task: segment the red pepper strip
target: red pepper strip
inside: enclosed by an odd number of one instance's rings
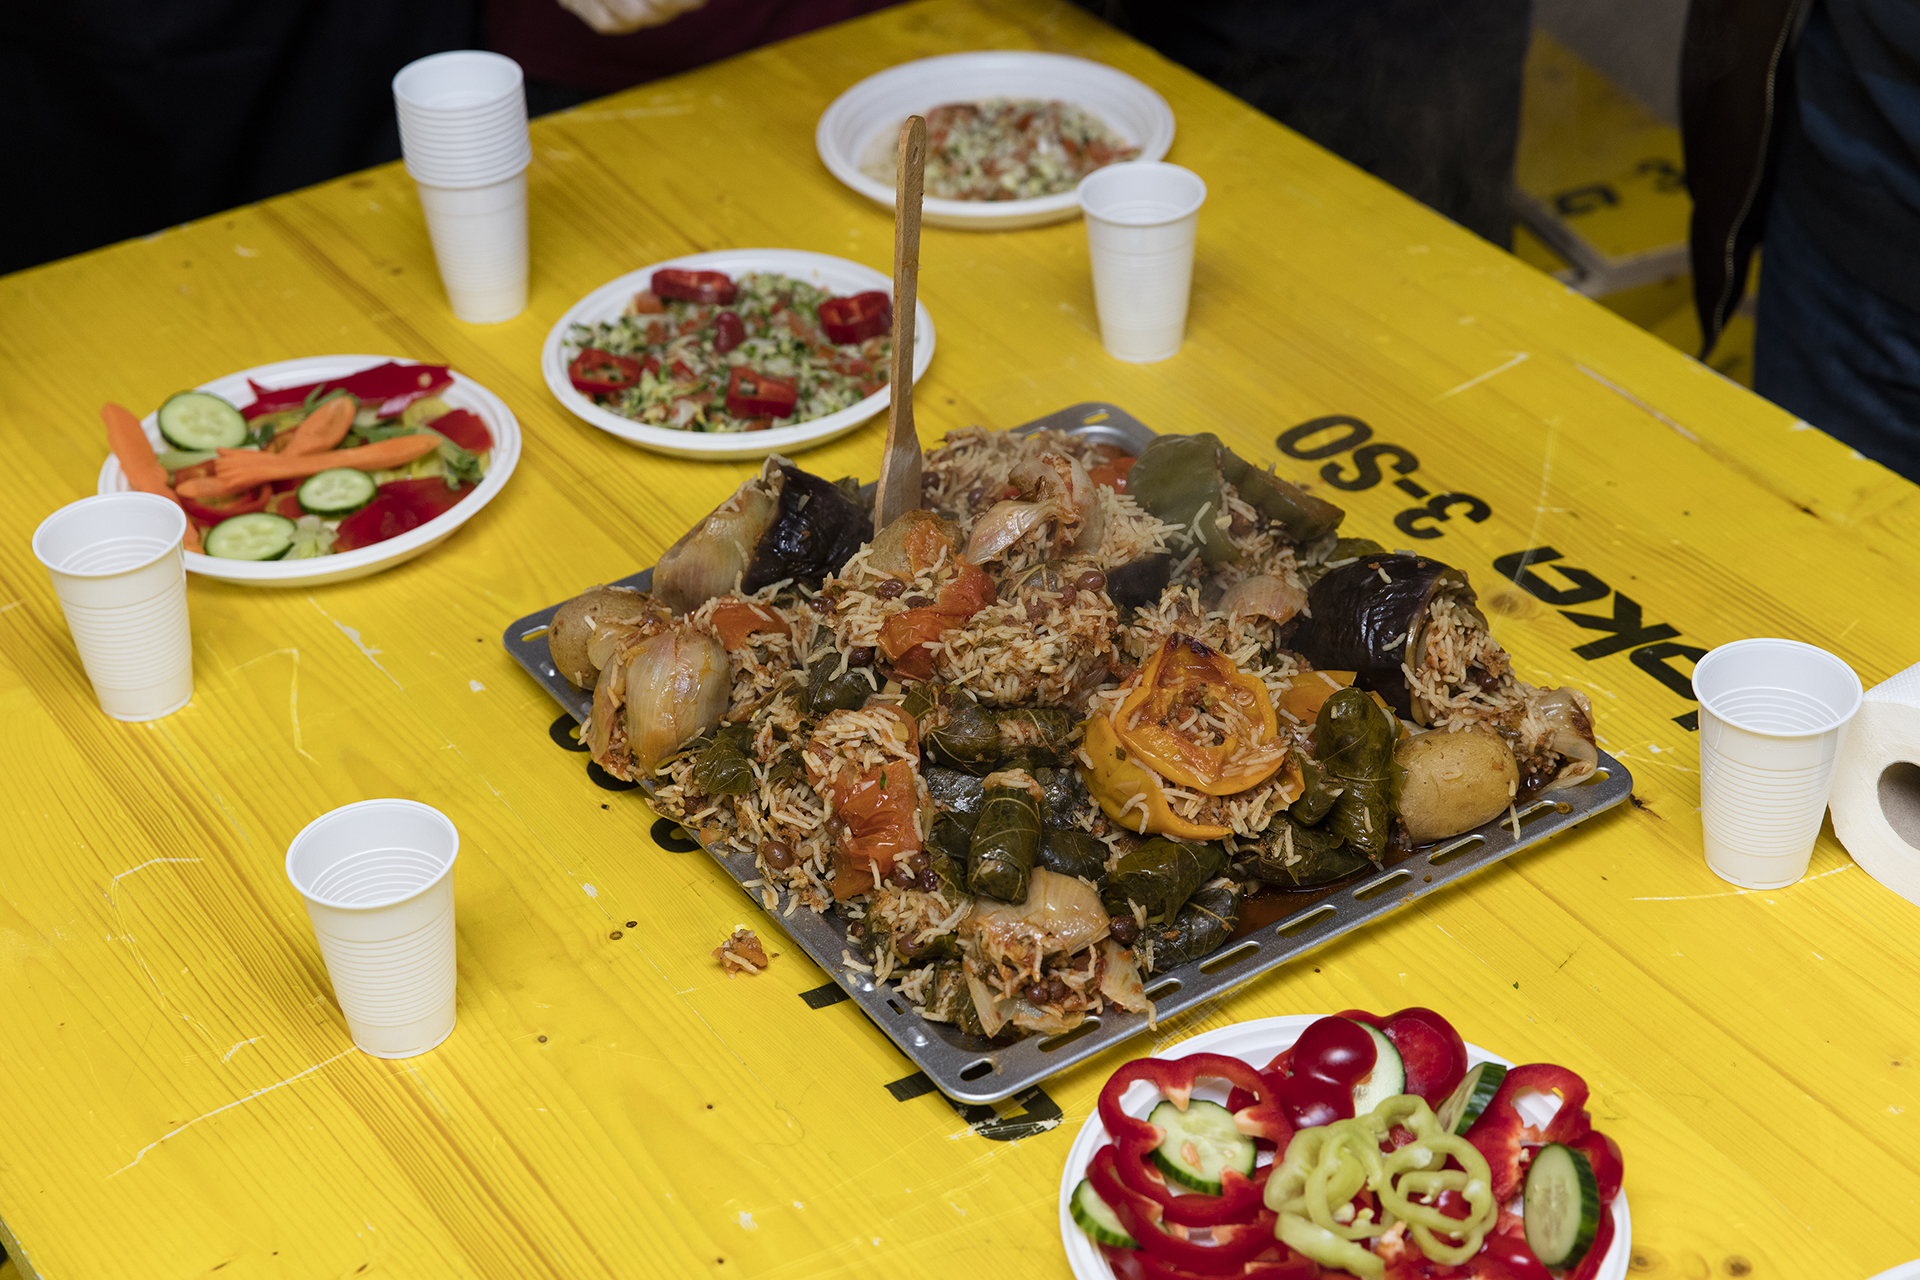
[[[1213,1054],[1197,1054],[1178,1059],[1141,1058],[1125,1064],[1115,1072],[1101,1092],[1097,1111],[1115,1146],[1119,1173],[1130,1191],[1161,1206],[1168,1222],[1186,1226],[1209,1226],[1241,1220],[1259,1208],[1264,1173],[1249,1181],[1230,1169],[1223,1177],[1222,1196],[1174,1195],[1150,1163],[1150,1154],[1165,1136],[1157,1126],[1126,1114],[1119,1101],[1133,1083],[1144,1079],[1184,1109],[1199,1078],[1220,1078],[1250,1093],[1256,1101],[1235,1111],[1236,1125],[1242,1133],[1274,1142],[1282,1150],[1294,1133],[1272,1098],[1271,1088],[1255,1069],[1236,1058]]]
[[[832,342],[842,345],[852,344],[889,332],[892,322],[891,298],[882,291],[870,291],[847,297],[832,297],[818,306],[817,313],[823,329]]]
[[[1121,1224],[1155,1262],[1172,1265],[1203,1276],[1226,1276],[1238,1274],[1246,1263],[1273,1245],[1275,1215],[1262,1211],[1250,1221],[1215,1224],[1210,1229],[1212,1243],[1202,1244],[1161,1229],[1162,1205],[1132,1191],[1121,1182],[1116,1167],[1115,1145],[1109,1144],[1097,1151],[1086,1173],[1096,1193],[1108,1204]]]
[[[1608,1206],[1621,1189],[1623,1178],[1623,1158],[1619,1146],[1608,1136],[1597,1130],[1592,1130],[1583,1137],[1566,1145],[1587,1156],[1595,1176],[1601,1205]]]
[[[575,389],[588,395],[617,393],[633,386],[640,380],[642,366],[638,360],[589,347],[580,351],[568,365],[569,380]]]
[[[341,378],[292,388],[268,389],[248,380],[257,399],[241,411],[248,420],[273,412],[302,407],[314,392],[325,390],[346,390],[363,402],[378,405],[382,417],[397,413],[413,400],[434,394],[452,384],[452,379],[447,366],[415,365],[390,361]]]
[[[1318,1263],[1275,1242],[1265,1252],[1243,1265],[1243,1270],[1231,1274],[1234,1280],[1315,1280],[1325,1273]],[[1163,1263],[1139,1250],[1103,1245],[1099,1248],[1119,1280],[1205,1280],[1196,1273]]]
[[[1465,1136],[1489,1161],[1494,1201],[1505,1204],[1518,1193],[1529,1154],[1523,1148],[1556,1142],[1571,1144],[1585,1137],[1591,1128],[1590,1118],[1582,1108],[1589,1091],[1582,1077],[1556,1064],[1535,1063],[1518,1066],[1509,1071],[1493,1100]],[[1562,1105],[1543,1131],[1527,1124],[1514,1105],[1521,1095],[1527,1093],[1558,1094]]]
[[[726,410],[734,416],[742,418],[790,416],[797,404],[797,384],[791,380],[777,378],[736,365],[732,367],[726,392]]]
[[[1610,1250],[1615,1236],[1614,1216],[1609,1207],[1604,1207],[1593,1243],[1579,1265],[1567,1276],[1567,1280],[1592,1280],[1598,1274],[1606,1256]]]
[[[657,297],[663,299],[671,298],[701,303],[731,304],[737,295],[737,287],[730,277],[722,272],[668,268],[654,272],[651,278],[651,292]]]

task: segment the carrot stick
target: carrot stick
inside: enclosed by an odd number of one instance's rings
[[[329,401],[302,420],[281,452],[286,455],[295,455],[317,453],[335,448],[351,428],[357,409],[357,402],[351,395],[342,395]]]
[[[165,497],[178,504],[176,493],[167,483],[168,475],[158,462],[155,453],[138,420],[128,409],[110,401],[101,408],[101,416],[107,428],[110,447],[133,489]],[[200,531],[189,516],[183,543],[189,551],[199,552],[203,550]]]
[[[196,499],[241,493],[272,481],[309,476],[325,470],[343,467],[371,471],[399,468],[437,449],[443,440],[436,433],[424,432],[348,449],[338,449],[316,454],[273,454],[248,450],[226,450],[221,453],[213,476],[199,476],[181,483],[180,493]]]
[[[159,464],[155,453],[136,416],[119,404],[110,402],[102,406],[101,416],[106,425],[110,448],[132,487],[137,490],[173,498],[166,471]]]

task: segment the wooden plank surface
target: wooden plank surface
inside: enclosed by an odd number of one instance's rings
[[[1523,677],[1587,690],[1603,744],[1636,771],[1637,802],[1252,984],[1228,1001],[1164,1024],[1145,1050],[1236,1019],[1353,1007],[1435,1006],[1474,1041],[1512,1058],[1566,1062],[1594,1085],[1594,1116],[1625,1148],[1637,1276],[1867,1276],[1920,1252],[1915,914],[1823,836],[1806,881],[1777,893],[1736,892],[1701,864],[1693,706],[1637,645],[1583,659],[1575,648],[1663,624],[1695,650],[1747,634],[1785,634],[1834,648],[1873,684],[1916,658],[1902,589],[1920,569],[1920,509],[1912,487],[1085,16],[1045,0],[926,0],[535,123],[530,310],[502,326],[461,325],[445,307],[411,182],[393,165],[0,281],[0,414],[12,462],[0,479],[0,747],[7,840],[0,881],[0,1219],[23,1276],[401,1276],[1065,1276],[1054,1199],[1065,1151],[1121,1051],[1089,1062],[990,1120],[903,1085],[914,1069],[847,1001],[815,1008],[802,996],[829,983],[702,855],[665,848],[634,793],[601,791],[549,730],[558,710],[503,654],[497,636],[512,618],[644,565],[751,470],[651,456],[571,419],[540,382],[539,342],[573,300],[613,276],[679,252],[737,246],[811,248],[886,269],[891,216],[833,182],[811,150],[818,112],[861,76],[918,55],[1017,46],[1087,54],[1132,72],[1168,97],[1180,123],[1172,158],[1206,178],[1188,343],[1171,362],[1126,367],[1100,350],[1080,224],[1000,234],[925,231],[921,285],[941,346],[915,400],[925,439],[970,422],[1003,428],[1082,399],[1113,400],[1162,430],[1207,430],[1347,505],[1351,530],[1410,546],[1417,503],[1387,480],[1359,488],[1352,453],[1299,459],[1275,439],[1325,414],[1362,419],[1430,494],[1466,494],[1417,546],[1470,572]],[[505,398],[526,430],[525,457],[501,497],[438,551],[376,578],[293,593],[190,583],[197,691],[189,709],[145,726],[100,717],[27,536],[45,512],[94,488],[102,399],[147,410],[179,387],[272,359],[359,351],[449,362]],[[318,812],[378,794],[431,802],[458,823],[459,1027],[442,1049],[386,1063],[352,1051],[283,859],[287,839]],[[1566,612],[1499,578],[1496,558],[1545,546],[1608,590]],[[725,980],[706,953],[742,921],[785,952],[762,978]],[[802,459],[812,471],[873,476],[881,420]]]

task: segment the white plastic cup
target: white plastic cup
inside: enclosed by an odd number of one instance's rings
[[[1127,363],[1150,363],[1171,358],[1182,346],[1189,303],[1198,214],[1207,194],[1204,182],[1188,169],[1162,162],[1132,162],[1109,165],[1084,178],[1076,191],[1085,219],[1102,343],[1111,356]]]
[[[528,216],[525,172],[490,186],[474,188],[446,188],[416,184],[440,275],[455,317],[471,323],[498,323],[515,317],[525,309],[528,299]]]
[[[392,84],[405,166],[416,182],[443,188],[491,186],[525,170],[531,160],[523,75],[517,63],[502,55],[478,51],[453,51],[415,60],[395,75]]]
[[[137,491],[82,498],[47,517],[33,533],[32,549],[49,574],[87,674],[103,712],[124,722],[158,719],[184,707],[193,694],[193,676],[183,546],[187,523],[180,506],[164,497]]]
[[[1847,728],[1862,703],[1863,687],[1858,675],[1841,659],[1812,645],[1786,639],[1754,638],[1723,644],[1698,660],[1692,679],[1699,702],[1703,826],[1707,866],[1721,878],[1747,889],[1776,889],[1795,883],[1804,875],[1818,835]]]
[[[286,858],[287,877],[303,897],[333,988],[356,1047],[381,1058],[404,1058],[424,1053],[444,1041],[454,1028],[456,979],[453,872],[459,842],[457,830],[445,815],[426,805],[403,799],[372,799],[340,807],[314,820],[291,841]]]

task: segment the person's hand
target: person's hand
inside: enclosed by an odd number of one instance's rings
[[[684,14],[703,7],[707,0],[559,0],[560,5],[578,17],[597,33],[605,35],[620,35],[647,28],[663,25]]]

